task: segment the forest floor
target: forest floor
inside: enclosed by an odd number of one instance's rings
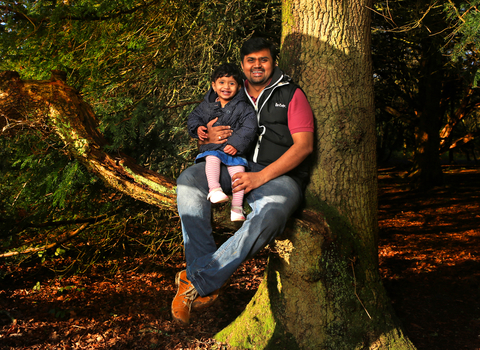
[[[214,307],[192,315],[192,324],[187,327],[178,327],[170,318],[170,303],[175,293],[174,276],[184,266],[182,254],[178,253],[167,260],[158,257],[130,258],[126,256],[123,260],[96,266],[84,274],[61,278],[55,271],[72,262],[67,259],[20,267],[7,265],[0,260],[0,337],[0,349],[229,349],[227,345],[215,342],[212,337],[240,314],[255,292],[262,278],[268,251],[264,250],[255,258],[243,264],[233,276],[229,285]],[[380,272],[396,313],[403,323],[406,333],[418,350],[435,350],[480,349],[480,168],[456,166],[444,168],[446,186],[421,194],[407,190],[403,171],[393,168],[379,169],[379,250]],[[114,265],[117,271],[113,276],[108,272]],[[218,239],[224,239],[230,233],[223,233]]]

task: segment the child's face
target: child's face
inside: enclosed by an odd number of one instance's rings
[[[231,100],[236,94],[239,91],[240,87],[236,80],[231,76],[226,76],[218,78],[212,84],[213,89],[217,94],[219,100],[223,106]]]

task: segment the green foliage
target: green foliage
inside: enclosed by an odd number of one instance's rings
[[[74,263],[67,264],[64,272],[86,271],[94,262],[121,253],[123,248],[142,242],[147,245],[158,240],[157,229],[149,227],[152,235],[130,238],[130,223],[135,223],[139,220],[154,225],[163,220],[168,220],[164,213],[160,212],[145,219],[146,205],[142,205],[130,199],[124,199],[107,188],[99,181],[85,170],[82,165],[64,154],[64,146],[58,139],[55,143],[52,135],[46,138],[38,132],[19,134],[12,138],[0,138],[1,173],[0,192],[0,237],[2,241],[2,251],[22,251],[31,247],[42,247],[48,243],[57,242],[61,236],[79,228],[78,223],[91,222],[88,228],[72,241],[68,241],[52,250],[41,250],[28,255],[19,255],[8,259],[8,264],[20,263],[31,260],[45,262],[55,259],[63,260],[75,257]],[[145,252],[145,247],[135,250]],[[160,248],[152,243],[152,247]],[[125,242],[117,244],[120,240]]]
[[[450,53],[454,60],[455,59],[464,58],[473,53],[477,54],[480,48],[479,34],[480,30],[480,12],[477,7],[480,5],[480,0],[473,0],[471,1],[461,1],[457,2],[449,1],[444,4],[444,10],[449,21],[454,29],[454,30],[448,37],[448,39],[457,39]]]
[[[72,198],[80,191],[95,181],[82,167],[78,162],[67,157],[63,153],[63,144],[53,137],[45,138],[38,132],[19,134],[12,138],[0,138],[0,156],[2,160],[0,171],[1,178],[0,189],[0,210],[2,214],[0,221],[0,232],[6,236],[22,227],[21,223],[24,217],[38,218],[44,218],[52,216],[52,210],[63,210],[68,205],[67,198]]]
[[[172,177],[176,177],[185,164],[191,161],[196,149],[185,130],[187,116],[209,87],[209,76],[213,67],[222,62],[238,62],[238,50],[243,40],[254,33],[270,37],[278,42],[280,30],[280,1],[200,1],[176,2],[157,0],[140,4],[129,1],[83,1],[74,2],[28,1],[21,4],[0,1],[7,9],[0,16],[0,54],[3,59],[0,63],[0,70],[18,70],[23,78],[46,79],[53,68],[68,72],[68,83],[82,92],[101,120],[101,129],[108,137],[111,143],[110,151],[122,150],[143,164]]]
[[[66,71],[67,83],[81,92],[85,100],[92,105],[100,121],[100,129],[110,141],[106,151],[127,153],[143,165],[173,178],[191,163],[197,150],[186,130],[187,116],[200,100],[210,86],[209,77],[213,67],[223,62],[238,62],[240,44],[251,35],[264,35],[278,42],[280,30],[280,1],[233,0],[198,0],[179,2],[155,0],[145,2],[93,0],[65,1],[28,0],[21,2],[0,1],[0,70],[15,70],[25,79],[48,79],[52,69]],[[120,204],[110,199],[115,195],[68,155],[61,140],[50,134],[47,126],[43,130],[24,132],[9,136],[0,134],[0,234],[6,249],[23,249],[30,245],[39,245],[79,226],[51,226],[46,230],[39,226],[46,223],[93,217],[112,212]],[[138,239],[128,236],[130,224],[139,220],[157,224],[160,228],[146,230],[152,233],[139,240],[147,251],[168,243],[160,231],[169,215],[145,215],[146,207],[123,198],[121,214],[115,213],[106,221],[89,226],[76,240],[96,242],[96,245],[62,246],[65,252],[56,256],[57,260],[77,255],[83,269],[123,248],[131,246]],[[56,258],[54,253],[44,252],[41,259]],[[180,236],[177,226],[175,240]],[[177,249],[172,242],[171,249]]]

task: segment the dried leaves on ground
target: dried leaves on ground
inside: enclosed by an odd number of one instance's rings
[[[380,271],[385,285],[397,314],[402,321],[408,335],[418,350],[435,350],[480,349],[480,242],[480,169],[476,167],[457,167],[444,167],[444,176],[445,186],[422,193],[407,190],[407,182],[404,178],[405,172],[388,169],[380,169],[379,215],[380,235],[379,249]]]
[[[242,265],[232,278],[229,286],[214,308],[195,314],[191,325],[183,328],[172,322],[170,315],[170,303],[175,293],[174,274],[184,266],[181,251],[166,262],[155,256],[136,258],[125,257],[122,261],[115,261],[116,274],[109,273],[110,266],[100,264],[86,274],[62,278],[53,272],[56,264],[69,265],[68,260],[12,268],[0,260],[0,272],[3,278],[0,282],[0,348],[6,349],[229,349],[226,344],[217,343],[212,337],[240,314],[255,292],[262,278],[267,255],[266,251]],[[419,350],[480,349],[480,231],[478,227],[480,216],[480,169],[472,167],[450,167],[445,169],[445,187],[422,193],[408,190],[405,173],[394,168],[379,170],[379,250],[380,272],[394,307],[406,330],[407,334]]]

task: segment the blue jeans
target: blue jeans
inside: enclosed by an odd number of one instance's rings
[[[181,221],[187,267],[187,277],[193,284],[201,296],[205,296],[218,289],[225,283],[243,261],[252,256],[269,243],[279,234],[283,232],[287,221],[299,205],[302,199],[302,191],[299,185],[289,176],[281,176],[248,193],[245,197],[252,210],[239,230],[218,248],[212,235],[211,220],[211,203],[207,200],[208,188],[205,172],[204,162],[193,165],[182,172],[177,181],[177,205]],[[220,179],[220,184],[226,193],[231,193],[231,179],[226,167],[222,165]]]

